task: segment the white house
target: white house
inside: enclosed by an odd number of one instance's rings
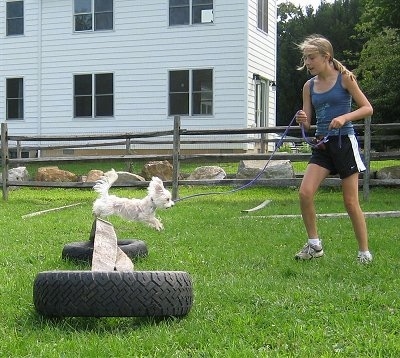
[[[193,129],[238,128],[275,125],[275,93],[273,89],[276,72],[276,0],[56,0],[5,0],[0,3],[0,121],[7,122],[9,135],[41,135],[115,133],[172,129],[174,115],[181,115],[183,128]]]

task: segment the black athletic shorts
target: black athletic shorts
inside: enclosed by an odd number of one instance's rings
[[[341,136],[329,136],[327,142],[323,145],[316,148],[312,148],[312,155],[309,162],[325,168],[329,170],[331,175],[339,174],[340,178],[343,179],[350,176],[355,173],[365,171],[366,169],[360,154],[357,140],[355,135],[343,135]]]

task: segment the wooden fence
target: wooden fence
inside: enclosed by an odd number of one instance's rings
[[[35,163],[50,163],[85,162],[116,161],[131,162],[137,160],[165,160],[172,161],[173,171],[173,177],[171,182],[166,182],[166,185],[171,185],[174,199],[178,198],[179,185],[244,185],[250,180],[236,179],[225,179],[217,181],[191,180],[179,180],[179,170],[181,161],[188,161],[201,163],[236,162],[243,160],[267,160],[271,158],[271,152],[265,152],[269,142],[276,142],[280,139],[267,139],[266,133],[283,133],[288,128],[283,126],[234,129],[217,129],[205,130],[181,129],[180,116],[175,116],[174,121],[174,129],[166,131],[156,131],[141,133],[130,133],[64,136],[13,136],[8,133],[7,123],[1,123],[1,146],[2,186],[3,199],[7,200],[9,186],[16,186],[82,188],[92,187],[93,183],[86,183],[22,181],[9,181],[8,176],[8,168]],[[363,149],[365,162],[367,169],[360,180],[360,185],[363,189],[364,199],[368,199],[370,186],[377,185],[396,186],[400,185],[400,180],[383,180],[371,179],[370,170],[370,160],[377,160],[400,159],[400,151],[376,152],[371,150],[372,129],[383,133],[395,129],[400,129],[400,124],[381,124],[371,125],[371,119],[367,118],[362,124],[355,124],[355,129],[364,132],[363,136],[359,137]],[[181,149],[184,144],[206,144],[212,144],[221,143],[253,143],[260,148],[260,153],[190,153],[184,154]],[[23,157],[22,153],[34,150],[40,152],[44,150],[108,147],[106,146],[125,146],[125,154],[119,155],[106,155],[52,156]],[[164,154],[131,154],[131,148],[133,144],[162,145],[170,147]],[[299,186],[301,178],[289,178],[285,179],[257,179],[257,185],[261,185],[277,187],[282,186]],[[274,160],[308,161],[310,153],[285,153],[277,151],[273,156]],[[209,140],[183,139],[185,137],[225,136],[231,135],[245,135],[246,139]],[[299,126],[292,126],[287,133],[292,137],[282,140],[286,142],[303,143]],[[332,177],[325,180],[323,185],[335,186],[340,184],[340,179]],[[147,186],[147,182],[138,182],[129,186]],[[31,142],[46,143],[46,145],[23,145]],[[70,144],[60,145],[63,141]],[[255,135],[254,139],[248,136]],[[9,154],[13,152],[13,158]]]

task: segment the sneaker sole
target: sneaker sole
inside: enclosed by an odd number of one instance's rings
[[[303,260],[310,260],[314,258],[318,258],[323,256],[324,254],[323,250],[317,252],[313,255],[309,255],[311,256],[307,258],[298,256],[296,254],[295,259],[300,261]]]

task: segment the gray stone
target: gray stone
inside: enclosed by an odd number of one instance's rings
[[[389,166],[391,167],[386,167],[379,170],[376,175],[377,177],[377,179],[400,179],[400,166]]]
[[[293,166],[289,160],[271,160],[263,173],[262,178],[295,178],[295,174]],[[265,166],[268,160],[242,160],[239,164],[238,171],[236,175],[237,179],[247,179],[256,177]]]
[[[150,179],[154,176],[159,177],[161,180],[166,181],[172,180],[173,168],[171,164],[166,160],[162,161],[152,161],[145,164],[142,170],[142,171],[141,175],[147,180],[152,180]]]
[[[116,184],[128,184],[134,182],[141,181],[145,181],[145,178],[136,174],[131,173],[127,172],[118,171],[118,180],[117,178]]]
[[[190,175],[189,174],[188,180],[221,180],[226,178],[226,172],[221,168],[217,166],[204,166],[196,168]]]

